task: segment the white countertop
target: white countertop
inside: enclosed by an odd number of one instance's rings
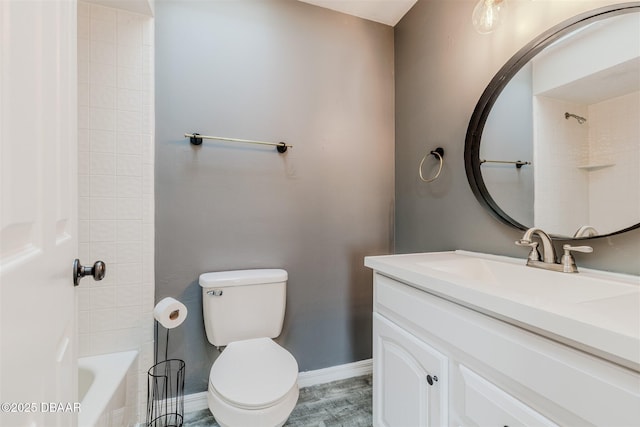
[[[409,284],[417,288],[588,352],[640,372],[640,277],[579,268],[579,273],[564,273],[548,271],[524,266],[527,260],[463,251],[365,257],[365,265],[382,274]]]

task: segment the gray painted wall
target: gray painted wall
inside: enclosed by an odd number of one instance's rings
[[[170,295],[186,303],[189,313],[186,323],[171,332],[171,356],[184,358],[187,366],[186,393],[206,391],[210,367],[218,353],[205,337],[198,277],[202,272],[248,268],[284,268],[290,273],[284,331],[277,340],[297,358],[301,372],[371,358],[372,273],[362,265],[364,255],[391,253],[393,245],[394,144],[393,28],[294,1],[156,1],[156,301]],[[291,143],[295,147],[282,156],[271,148],[209,141],[194,149],[182,135],[186,132]]]
[[[516,247],[513,242],[523,234],[499,222],[483,209],[472,194],[466,178],[463,157],[465,136],[469,120],[480,95],[493,76],[506,61],[533,37],[570,16],[614,2],[601,1],[560,2],[556,1],[510,2],[509,18],[499,30],[489,35],[479,35],[472,27],[470,17],[476,0],[420,0],[395,28],[396,114],[396,251],[400,253],[462,249],[526,258],[526,249]],[[594,254],[576,254],[577,265],[640,275],[640,229],[617,236],[590,240]],[[445,166],[440,179],[432,184],[424,184],[418,179],[417,167],[425,151],[442,145],[445,150]]]

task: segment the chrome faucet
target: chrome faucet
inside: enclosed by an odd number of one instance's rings
[[[521,239],[515,242],[518,246],[526,246],[531,248],[526,265],[532,267],[545,269],[553,271],[572,273],[577,273],[578,271],[574,258],[570,251],[589,253],[594,251],[590,246],[572,246],[567,244],[563,245],[564,254],[558,264],[555,249],[550,236],[540,228],[533,227],[527,230]],[[543,246],[543,256],[541,261],[541,256],[538,250],[538,242],[531,241],[534,235],[538,236],[542,242]]]

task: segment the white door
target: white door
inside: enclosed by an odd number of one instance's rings
[[[60,404],[73,404],[76,399],[75,299],[72,278],[72,264],[77,252],[77,131],[76,0],[0,0],[0,328],[0,422],[1,426],[74,426],[78,415]]]
[[[431,426],[438,427],[447,425],[448,397],[448,359],[438,351],[378,314],[374,312],[373,325],[374,342],[373,357],[374,364],[373,381],[373,424],[377,427],[424,427]]]

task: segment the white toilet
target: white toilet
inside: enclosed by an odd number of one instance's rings
[[[210,371],[208,391],[208,405],[216,420],[223,427],[279,427],[285,423],[296,404],[299,394],[297,382],[298,365],[294,357],[286,350],[272,340],[281,333],[285,313],[287,271],[279,269],[257,269],[206,273],[200,276],[199,282],[203,290],[203,315],[208,342],[216,346],[227,346],[214,363]]]

